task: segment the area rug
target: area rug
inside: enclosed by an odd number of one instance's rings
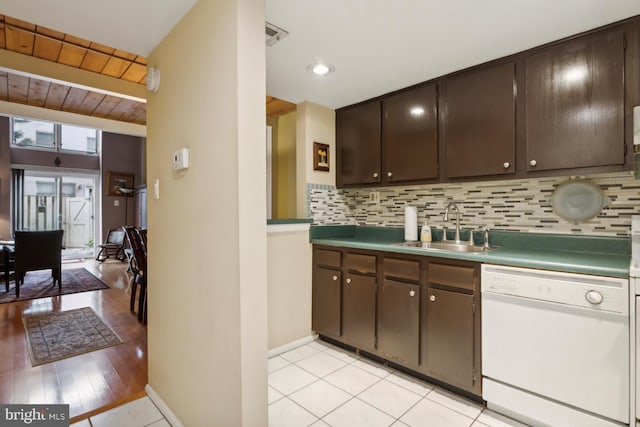
[[[4,279],[0,280],[0,304],[4,303],[68,294],[110,288],[106,284],[84,268],[78,268],[74,269],[62,269],[62,291],[60,292],[57,285],[54,286],[51,274],[51,270],[47,270],[28,272],[25,277],[25,281],[20,288],[20,298],[16,300],[15,289],[15,283],[11,280],[9,292],[5,291]]]
[[[26,333],[29,352],[33,366],[39,365],[105,348],[123,343],[119,336],[96,315],[92,308],[86,307],[73,310],[22,317]]]

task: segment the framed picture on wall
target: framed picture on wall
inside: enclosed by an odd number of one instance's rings
[[[133,197],[134,174],[121,172],[107,171],[106,190],[105,192],[107,196],[129,197]]]
[[[329,162],[329,145],[316,142],[314,142],[314,170],[321,171],[330,171]]]

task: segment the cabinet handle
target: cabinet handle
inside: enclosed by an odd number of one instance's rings
[[[429,300],[433,302],[434,301],[436,300],[436,296],[434,295],[430,295]]]
[[[510,167],[510,163],[508,162],[504,162],[503,165],[504,169],[508,169]]]
[[[410,296],[413,297],[415,296],[415,291],[413,290],[412,289],[409,293]]]
[[[392,172],[388,172],[387,175],[390,179],[393,175]]]
[[[352,278],[347,278],[346,281],[347,284],[350,284],[352,280],[350,279]]]
[[[536,160],[532,160],[528,163],[531,164],[529,165],[533,167],[537,165],[537,161]]]
[[[338,278],[336,275],[333,275],[332,278],[332,280],[336,281]]]
[[[374,172],[373,174],[373,178],[378,178],[378,172]]]

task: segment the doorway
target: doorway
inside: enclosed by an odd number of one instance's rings
[[[43,230],[64,229],[63,248],[63,259],[93,258],[96,235],[96,197],[95,192],[98,187],[98,176],[90,174],[28,170],[24,170],[24,176],[23,193],[20,199],[22,216],[21,224],[24,230]]]

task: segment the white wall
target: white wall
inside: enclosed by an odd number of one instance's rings
[[[309,242],[309,229],[308,224],[297,224],[293,226],[286,224],[284,225],[268,225],[268,344],[269,350],[282,346],[312,335],[311,324],[311,308],[312,248]],[[295,227],[302,230],[290,230]]]
[[[149,256],[148,274],[149,302],[148,340],[149,385],[185,426],[267,426],[267,384],[266,380],[267,346],[265,139],[265,88],[264,5],[262,0],[200,0],[149,56],[149,65],[160,67],[162,77],[159,92],[148,96],[147,157]],[[190,148],[191,166],[187,171],[174,172],[171,167],[172,152],[181,147]],[[160,185],[160,199],[153,199],[153,183],[158,178]]]

